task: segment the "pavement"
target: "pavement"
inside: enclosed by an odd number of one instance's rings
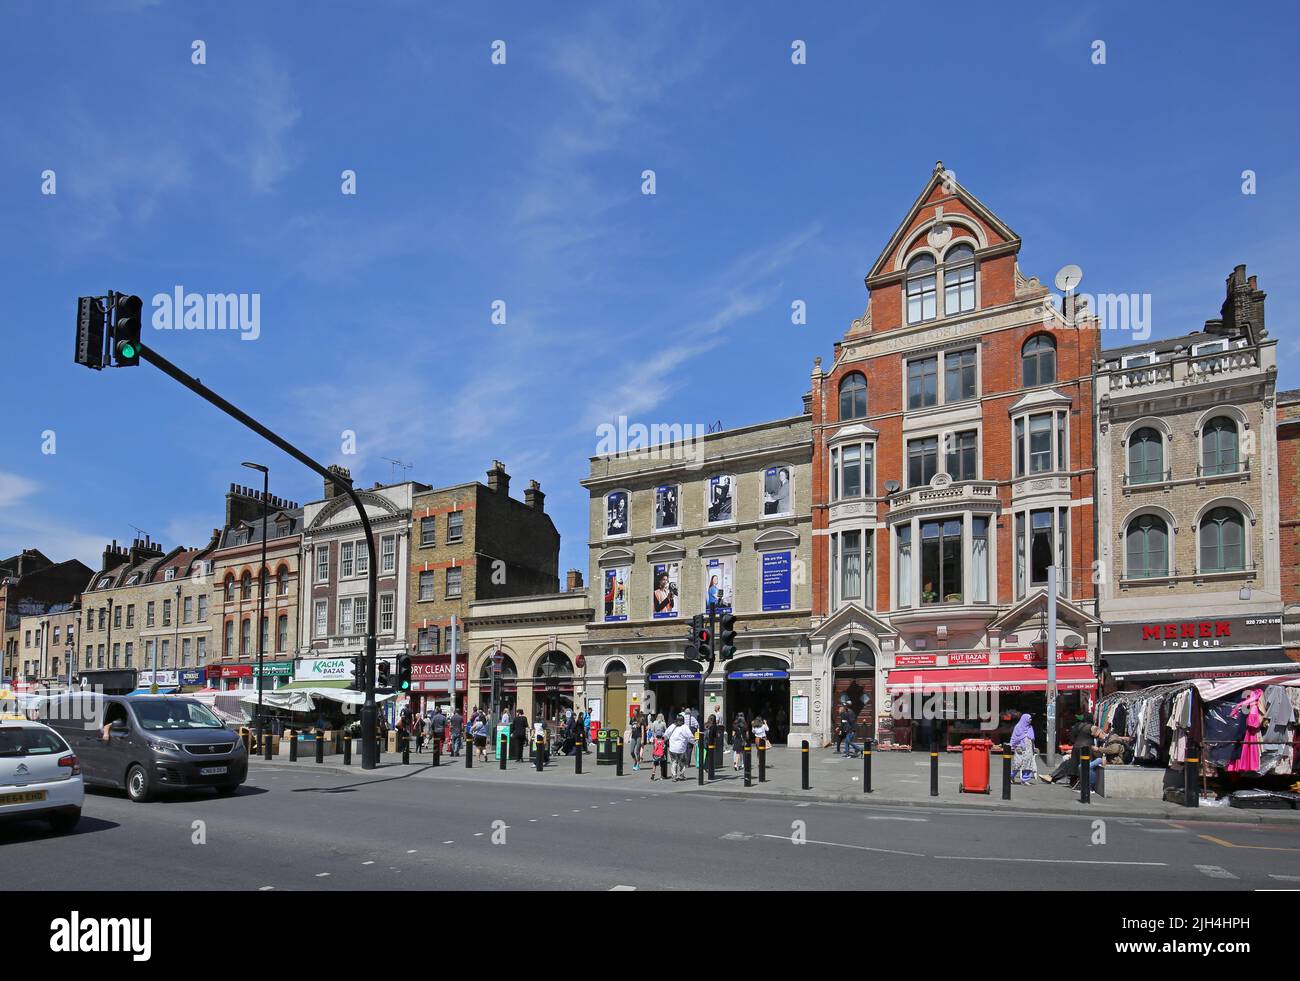
[[[38,823],[0,825],[0,853],[7,889],[292,891],[452,889],[809,889],[1039,889],[1225,891],[1259,888],[1296,888],[1300,881],[1300,825],[1213,823],[1098,815],[1096,811],[1042,814],[954,806],[921,808],[875,803],[868,807],[809,799],[774,799],[728,792],[707,793],[630,776],[619,781],[603,771],[540,774],[525,793],[530,771],[389,766],[377,771],[273,763],[255,765],[238,795],[223,799],[205,791],[134,805],[119,792],[88,792],[81,824],[73,834],[57,835]]]
[[[930,796],[930,758],[927,752],[875,752],[872,758],[872,793],[863,791],[863,759],[846,759],[830,750],[810,751],[810,790],[802,790],[800,751],[777,747],[767,753],[766,780],[760,783],[756,757],[752,762],[750,788],[744,786],[743,774],[732,771],[729,752],[712,780],[701,787],[694,767],[684,782],[651,781],[648,761],[638,773],[625,763],[623,777],[616,776],[616,766],[596,764],[594,752],[584,756],[582,775],[576,774],[573,757],[554,757],[540,775],[530,762],[509,762],[503,772],[495,759],[466,770],[463,758],[442,757],[440,767],[431,767],[431,753],[411,754],[411,764],[402,765],[399,754],[383,753],[377,772],[410,772],[424,779],[448,779],[535,786],[543,783],[567,787],[619,785],[645,786],[646,792],[735,796],[758,799],[809,801],[875,806],[963,808],[999,813],[1086,814],[1252,824],[1300,823],[1300,810],[1247,810],[1223,806],[1190,808],[1160,800],[1110,800],[1094,793],[1089,804],[1080,803],[1078,790],[1037,782],[1027,787],[1013,783],[1010,801],[1001,800],[1001,755],[993,755],[993,789],[988,795],[961,793],[961,754],[944,754],[939,757],[939,796]],[[341,754],[317,764],[311,756],[291,763],[284,757],[268,762],[255,757],[251,767],[316,769],[340,773],[362,773],[356,755],[350,769],[343,766]],[[1050,772],[1040,760],[1040,772]]]

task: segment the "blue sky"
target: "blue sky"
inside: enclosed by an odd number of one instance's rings
[[[201,545],[221,519],[225,486],[252,477],[240,460],[271,464],[274,492],[303,502],[320,496],[318,479],[148,366],[94,373],[72,363],[75,297],[115,289],[151,296],[174,291],[260,293],[260,337],[215,331],[149,332],[145,340],[324,461],[345,463],[363,485],[394,476],[388,457],[413,463],[412,477],[439,485],[481,478],[494,457],[506,461],[517,493],[537,477],[564,540],[560,566],[586,568],[586,471],[601,421],[744,424],[798,413],[811,365],[866,307],[862,278],[939,159],[1022,236],[1022,269],[1047,281],[1066,262],[1082,266],[1085,291],[1151,293],[1155,335],[1179,334],[1218,314],[1226,274],[1241,261],[1260,278],[1287,388],[1300,385],[1294,228],[1300,223],[1295,89],[1285,78],[1300,17],[1291,5],[1179,3],[1175,15],[1143,4],[1012,5],[847,3],[318,3],[34,2],[7,2],[0,159],[7,421],[0,439],[0,555],[28,546],[95,564],[103,543],[143,528],[166,545]],[[807,302],[808,325],[790,324],[793,300]],[[341,194],[341,171],[356,171],[357,194]],[[791,64],[793,40],[806,41],[807,65]],[[641,194],[643,170],[656,171],[656,195]],[[356,431],[356,454],[342,454],[341,431]],[[190,63],[194,40],[206,42],[206,65]],[[44,170],[56,172],[57,194],[41,194]],[[491,44],[506,41],[506,64],[491,64]],[[1240,193],[1246,169],[1257,173],[1257,194]],[[505,301],[507,324],[491,323],[493,301]],[[1090,61],[1097,39],[1106,42],[1106,65]]]

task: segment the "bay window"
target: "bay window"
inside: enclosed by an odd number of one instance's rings
[[[912,573],[911,524],[904,524],[897,527],[895,532],[896,544],[896,599],[895,604],[897,608],[911,607],[912,581]]]
[[[836,607],[851,602],[857,602],[871,609],[870,587],[872,552],[872,532],[857,529],[831,533],[831,581],[833,592],[833,602]]]
[[[1015,417],[1013,425],[1013,451],[1014,473],[1016,477],[1034,474],[1066,471],[1069,465],[1067,423],[1067,408]]]
[[[874,496],[873,470],[874,456],[874,443],[851,443],[831,448],[830,496],[832,501]]]
[[[921,604],[960,603],[963,599],[963,574],[962,521],[959,517],[922,521],[920,526],[921,544]]]
[[[1017,598],[1024,598],[1028,589],[1047,586],[1049,568],[1057,566],[1057,593],[1068,597],[1069,558],[1068,535],[1069,509],[1065,507],[1035,509],[1017,512],[1015,516],[1015,575]]]

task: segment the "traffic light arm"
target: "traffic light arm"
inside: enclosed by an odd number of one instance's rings
[[[336,486],[342,487],[356,509],[364,531],[368,554],[368,605],[364,699],[362,711],[362,768],[371,770],[377,765],[375,681],[376,677],[376,642],[378,557],[370,520],[350,480],[330,470],[187,373],[142,342],[139,346],[139,357],[250,429]]]

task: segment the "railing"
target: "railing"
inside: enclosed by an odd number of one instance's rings
[[[895,510],[908,507],[945,506],[962,501],[987,501],[996,500],[996,484],[992,482],[978,481],[953,482],[946,487],[936,488],[927,485],[899,491],[890,497],[891,508]]]
[[[1221,466],[1214,468],[1206,468],[1203,463],[1198,463],[1196,467],[1196,477],[1248,475],[1250,471],[1250,457],[1245,457],[1228,466]]]
[[[1116,369],[1111,372],[1111,387],[1115,390],[1131,390],[1160,385],[1201,383],[1207,376],[1257,370],[1259,366],[1258,349],[1247,347],[1214,352],[1195,356],[1184,354],[1150,364]]]

